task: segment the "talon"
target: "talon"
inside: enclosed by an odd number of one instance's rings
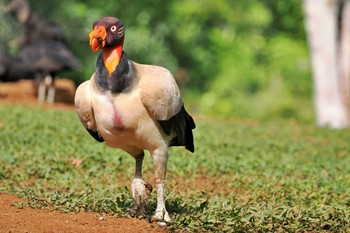
[[[137,213],[136,212],[134,209],[129,209],[129,207],[126,211],[129,215],[134,216],[136,216]]]
[[[143,214],[145,211],[143,205],[148,206],[148,196],[152,190],[152,186],[141,179],[137,178],[133,180],[132,185],[132,195],[134,199],[136,204],[137,210],[142,212]]]
[[[167,222],[168,222],[168,223],[172,221],[170,217],[169,216],[168,212],[165,209],[161,211],[156,211],[156,213],[152,216],[151,221],[152,219],[152,222],[158,221],[163,222],[161,221]]]
[[[147,190],[147,194],[150,194],[153,190],[153,188],[151,184],[147,183],[145,183],[145,186]]]

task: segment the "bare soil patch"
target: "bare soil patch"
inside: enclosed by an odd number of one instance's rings
[[[69,109],[74,109],[74,96],[76,88],[75,83],[71,80],[61,78],[63,79],[57,79],[55,83],[56,84],[55,103],[53,104],[42,103],[38,103],[37,96],[38,83],[32,80],[20,80],[16,82],[0,82],[0,104],[3,103],[15,104],[30,105],[41,106],[46,108],[50,108],[52,107],[56,108]]]
[[[110,233],[143,232],[164,232],[165,230],[154,224],[151,224],[146,221],[133,218],[119,218],[108,216],[104,216],[94,213],[65,213],[57,211],[47,210],[43,209],[23,208],[16,207],[16,203],[25,203],[26,201],[13,195],[4,194],[0,194],[0,232],[68,232],[77,233],[81,232],[88,233],[103,232]]]

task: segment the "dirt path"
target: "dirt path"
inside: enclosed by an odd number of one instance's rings
[[[77,233],[81,232],[88,233],[106,233],[110,232],[117,233],[162,232],[166,232],[166,228],[162,228],[156,224],[149,223],[145,220],[141,220],[134,218],[128,218],[104,217],[95,213],[66,213],[55,211],[41,209],[25,208],[19,208],[14,204],[19,203],[25,203],[26,201],[13,195],[3,194],[0,193],[0,233],[17,233],[32,232],[39,233],[68,232]],[[38,104],[36,96],[36,91],[35,84],[30,80],[23,80],[13,83],[0,83],[0,104],[21,104],[31,106],[39,106],[45,108],[55,108],[64,110],[68,109],[73,111],[75,108],[73,102],[75,90],[75,85],[71,80],[61,79],[56,81],[56,90],[55,103],[51,105],[49,104]]]
[[[38,103],[37,96],[37,90],[38,84],[31,80],[20,80],[17,82],[6,82],[4,83],[0,82],[0,104],[5,104],[3,103],[12,104],[19,104],[33,106],[39,106],[44,108],[48,108],[69,109],[74,110],[75,108],[74,104],[73,104],[76,87],[73,81],[66,79],[56,79],[56,85],[55,104]]]
[[[9,232],[13,233],[18,232],[23,232],[51,233],[55,232],[94,233],[98,232],[115,233],[162,232],[166,230],[154,224],[150,224],[146,220],[142,220],[131,218],[126,218],[104,217],[101,215],[93,213],[81,213],[77,214],[73,213],[63,213],[63,212],[29,208],[20,208],[16,207],[15,203],[25,203],[25,200],[19,198],[13,195],[4,194],[0,194],[0,232]]]

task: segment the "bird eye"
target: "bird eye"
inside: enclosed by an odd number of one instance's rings
[[[111,29],[112,32],[114,32],[118,29],[117,28],[116,26],[112,26]]]

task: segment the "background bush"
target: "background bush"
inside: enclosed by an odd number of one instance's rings
[[[192,111],[226,117],[253,118],[294,118],[305,121],[312,120],[310,67],[304,29],[303,14],[300,1],[238,0],[169,0],[165,1],[157,0],[140,1],[132,0],[121,0],[117,1],[105,0],[96,1],[86,0],[29,0],[33,10],[45,18],[59,22],[69,38],[70,47],[81,60],[82,66],[79,71],[63,74],[78,83],[91,77],[97,55],[92,53],[88,45],[88,34],[92,27],[92,21],[103,16],[116,16],[126,24],[126,40],[124,48],[130,58],[136,62],[161,65],[170,69],[179,81],[188,104],[192,107]],[[13,16],[0,12],[0,40],[2,49],[16,55],[16,44],[12,41],[21,35],[21,27]],[[10,0],[6,0],[1,7]]]

